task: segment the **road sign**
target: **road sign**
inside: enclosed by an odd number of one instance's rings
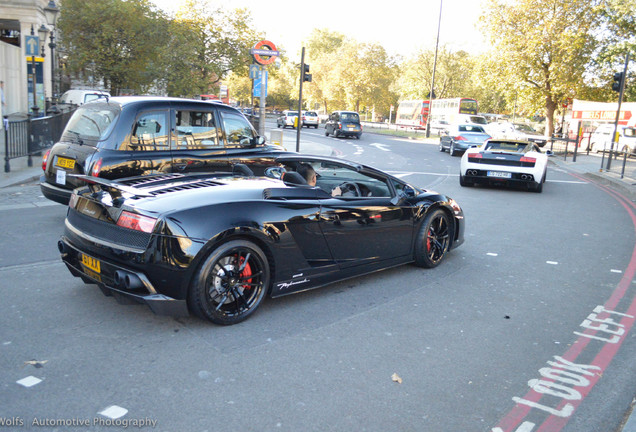
[[[35,56],[39,55],[39,37],[37,36],[31,36],[27,35],[26,37],[25,35],[25,55],[28,56]]]
[[[277,51],[276,46],[271,42],[266,40],[262,40],[255,45],[253,49],[250,50],[250,54],[252,54],[256,62],[262,65],[267,65],[273,63],[279,55],[279,51]]]
[[[261,86],[263,82],[264,88],[264,97],[267,97],[267,86],[268,72],[264,70],[260,77],[255,79],[254,81],[254,85],[253,96],[256,97],[261,97]]]
[[[255,79],[260,78],[261,74],[261,70],[259,65],[255,64],[251,64],[249,68],[249,78],[251,79]]]

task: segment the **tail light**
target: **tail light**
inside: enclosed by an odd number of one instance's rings
[[[91,176],[98,177],[100,173],[102,165],[102,158],[100,158],[93,166],[92,170],[91,171]]]
[[[483,158],[483,155],[480,153],[468,153],[468,158]]]
[[[153,231],[157,219],[137,214],[127,211],[123,211],[118,218],[117,225],[121,227],[144,232],[149,233]]]
[[[531,157],[527,157],[523,156],[525,157],[521,157],[520,161],[523,162],[536,163],[536,158]]]
[[[42,159],[42,167],[43,171],[46,171],[47,164],[48,160],[51,150],[49,150],[51,149],[47,150]]]
[[[73,209],[75,208],[79,197],[76,193],[72,193],[70,198],[69,205],[70,208]]]
[[[466,137],[465,139],[464,137],[460,135],[452,138],[456,141],[466,141]]]
[[[342,129],[342,124],[340,123],[338,123],[338,129]]]

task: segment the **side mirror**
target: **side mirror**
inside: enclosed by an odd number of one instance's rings
[[[413,197],[415,197],[417,194],[416,190],[411,186],[410,185],[406,185],[403,190],[404,196],[408,198]]]
[[[262,136],[256,136],[252,138],[252,147],[255,147],[259,145],[264,145],[266,142],[266,137]]]

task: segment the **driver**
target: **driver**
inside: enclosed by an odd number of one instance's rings
[[[310,164],[306,163],[301,163],[297,166],[296,171],[303,176],[306,180],[308,185],[314,187],[316,186],[317,179],[317,175],[314,169]],[[335,197],[340,196],[358,196],[354,191],[341,189],[340,186],[337,186],[331,190],[331,195]]]

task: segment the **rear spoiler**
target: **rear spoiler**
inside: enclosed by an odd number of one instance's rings
[[[69,174],[67,175],[86,182],[90,185],[106,186],[107,190],[106,190],[114,199],[121,196],[121,192],[125,192],[137,197],[149,197],[154,195],[151,193],[142,191],[134,187],[124,185],[112,180],[109,180],[97,177],[75,174]],[[91,187],[92,192],[98,191],[92,187]],[[119,193],[112,193],[115,191],[119,191]]]

